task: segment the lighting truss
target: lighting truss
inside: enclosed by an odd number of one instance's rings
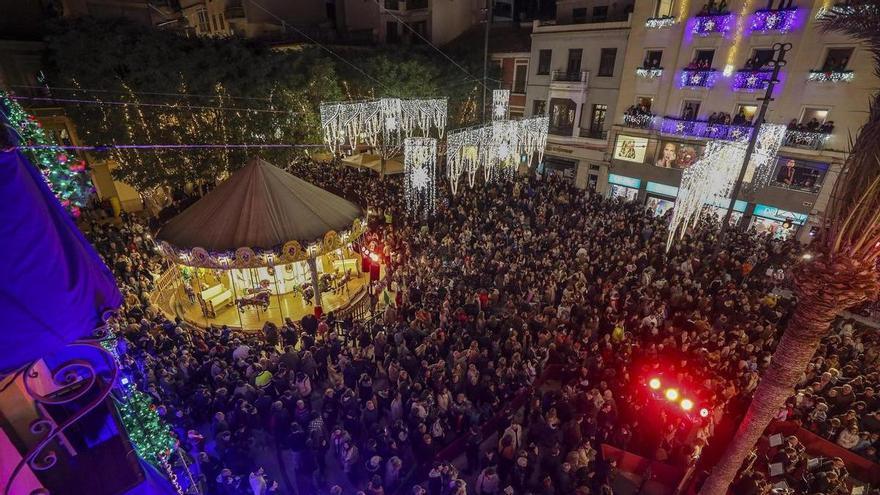
[[[413,218],[420,214],[427,216],[434,212],[436,207],[436,178],[437,140],[433,138],[415,137],[409,137],[404,140],[404,189],[407,213]]]

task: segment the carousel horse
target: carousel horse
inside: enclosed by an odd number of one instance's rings
[[[270,297],[269,291],[259,291],[251,295],[237,299],[236,303],[239,309],[243,314],[247,308],[252,306],[257,309],[262,309],[263,313],[267,311],[269,307]]]

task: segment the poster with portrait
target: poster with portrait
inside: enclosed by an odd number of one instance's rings
[[[646,138],[624,135],[617,135],[613,158],[615,159],[637,163],[644,163],[648,142]]]
[[[654,164],[659,167],[667,168],[682,169],[688,168],[696,162],[702,155],[704,151],[704,147],[700,145],[694,144],[671,141],[662,141],[660,147],[658,156]]]

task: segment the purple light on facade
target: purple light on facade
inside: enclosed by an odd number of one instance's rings
[[[702,36],[710,35],[715,33],[726,34],[732,29],[734,16],[731,12],[726,14],[719,14],[696,16],[693,28],[693,33]]]
[[[792,9],[776,10],[759,10],[755,12],[752,18],[751,29],[754,32],[774,32],[785,33],[794,29],[796,24],[797,16],[797,8]]]
[[[748,69],[735,72],[732,82],[732,90],[754,91],[766,89],[772,77],[772,70],[765,69],[749,70]]]
[[[714,86],[717,79],[718,70],[713,69],[683,69],[680,75],[680,87],[703,87],[710,88]]]
[[[752,130],[750,126],[740,126],[717,124],[710,124],[706,121],[690,120],[684,120],[671,117],[664,117],[660,125],[660,130],[662,134],[702,138],[739,141],[748,139]]]

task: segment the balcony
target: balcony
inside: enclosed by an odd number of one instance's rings
[[[765,9],[756,11],[752,18],[751,31],[758,34],[769,33],[777,34],[786,33],[792,30],[795,26],[797,18],[797,8],[791,8],[787,9],[769,10]]]
[[[735,91],[752,91],[765,90],[772,79],[773,69],[743,69],[735,72],[733,78],[731,87]]]
[[[662,29],[670,27],[676,23],[676,18],[673,16],[663,16],[659,17],[655,17],[647,19],[645,26],[648,29]]]
[[[680,80],[680,87],[705,88],[710,88],[714,86],[718,77],[718,71],[715,69],[688,69],[686,68],[681,71]]]
[[[730,32],[734,25],[735,17],[732,13],[721,13],[717,14],[713,14],[699,15],[695,17],[692,31],[693,35],[706,36],[714,34],[720,34],[724,35]]]
[[[812,82],[827,83],[851,82],[854,78],[854,71],[850,70],[835,70],[821,71],[811,70],[808,74],[808,81]]]
[[[722,140],[742,141],[748,139],[753,127],[746,126],[715,124],[710,124],[706,121],[691,120],[687,120],[670,117],[663,117],[660,127],[660,132],[664,134],[688,137],[703,138]]]
[[[640,67],[635,70],[637,76],[644,79],[656,79],[661,77],[663,73],[663,68],[648,68]]]
[[[646,129],[652,128],[654,124],[656,116],[652,114],[624,114],[623,119],[625,126],[633,128]]]
[[[570,72],[559,70],[554,70],[551,75],[551,82],[587,82],[588,71]]]
[[[789,129],[784,136],[782,146],[814,150],[818,151],[823,150],[827,141],[831,135],[830,133],[794,130]]]
[[[597,130],[579,128],[579,137],[592,139],[603,140],[607,140],[608,131],[602,130],[601,129]]]

